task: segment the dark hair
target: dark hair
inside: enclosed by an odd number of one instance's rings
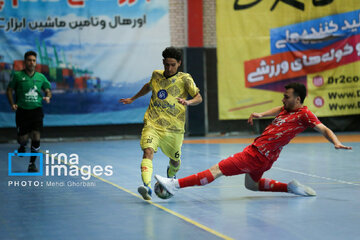
[[[162,53],[162,55],[164,59],[169,58],[173,58],[177,60],[178,62],[182,60],[182,53],[180,49],[173,47],[167,47]]]
[[[28,56],[35,56],[36,59],[37,55],[36,52],[32,51],[27,51],[24,55],[24,60],[26,60]]]
[[[307,92],[305,85],[295,82],[294,82],[287,84],[285,87],[285,89],[292,89],[295,91],[293,92],[296,97],[299,96],[300,98],[300,102],[303,103],[305,99]]]

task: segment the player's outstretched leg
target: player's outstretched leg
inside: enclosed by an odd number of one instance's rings
[[[288,183],[283,183],[272,179],[266,178],[261,178],[258,182],[254,181],[250,175],[251,174],[246,174],[245,177],[245,185],[247,189],[254,191],[280,192],[285,192],[292,193],[297,195],[306,196],[315,196],[316,192],[311,188],[303,185],[298,182],[299,181],[294,180],[287,184]],[[256,180],[256,175],[255,178]]]
[[[158,175],[155,175],[155,179],[170,193],[173,195],[179,188],[182,188],[194,186],[201,186],[206,185],[212,182],[217,178],[223,175],[220,169],[218,164],[217,164],[206,170],[180,179],[169,178],[165,178]]]
[[[292,180],[292,181],[288,183],[287,188],[289,193],[293,193],[294,194],[304,196],[316,196],[316,191],[313,189],[307,186],[301,184],[296,180]]]

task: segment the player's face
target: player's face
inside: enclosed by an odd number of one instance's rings
[[[177,61],[175,58],[167,58],[163,60],[164,68],[165,71],[164,74],[166,77],[169,76],[176,74],[180,65],[181,65],[181,61]]]
[[[31,55],[27,57],[25,61],[25,69],[26,71],[31,73],[35,71],[36,63],[36,57],[32,55]]]
[[[288,111],[295,110],[299,107],[300,101],[300,97],[294,95],[294,89],[290,88],[291,89],[286,89],[284,96],[282,100],[284,107],[284,109]]]

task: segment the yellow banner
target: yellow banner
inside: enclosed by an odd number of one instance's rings
[[[283,96],[284,86],[292,81],[300,82],[306,85],[308,90],[308,96],[304,103],[318,116],[333,116],[359,114],[360,110],[359,64],[360,56],[360,9],[360,0],[314,0],[310,1],[290,0],[235,0],[229,1],[217,0],[217,39],[219,102],[219,116],[221,120],[240,119],[246,119],[253,112],[261,112],[282,104],[281,100]]]
[[[356,63],[337,68],[336,71],[327,71],[308,75],[308,95],[307,104],[317,116],[337,116],[347,114],[358,114],[360,107],[360,73],[353,70],[360,69],[360,62],[356,62]]]

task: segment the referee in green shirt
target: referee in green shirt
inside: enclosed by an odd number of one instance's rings
[[[17,152],[22,153],[26,152],[26,145],[30,137],[31,140],[31,153],[37,153],[40,148],[40,136],[43,126],[43,118],[44,116],[42,106],[42,100],[49,104],[52,96],[50,88],[50,83],[44,75],[35,71],[37,54],[33,51],[29,51],[25,53],[24,58],[25,69],[14,73],[8,86],[7,91],[7,96],[12,110],[16,112],[16,123],[18,138],[20,146]],[[28,172],[37,172],[38,170],[35,164],[36,156],[31,156]],[[43,97],[41,91],[45,91],[45,97]],[[16,101],[14,101],[13,92],[15,92],[15,97]]]

